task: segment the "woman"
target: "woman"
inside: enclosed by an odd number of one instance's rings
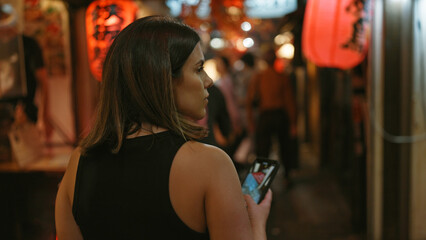
[[[272,197],[271,191],[259,206],[248,196],[243,197],[238,176],[229,157],[218,148],[193,141],[205,136],[205,130],[194,122],[204,117],[208,94],[206,89],[213,84],[203,69],[204,58],[200,45],[200,39],[196,32],[187,26],[165,17],[153,16],[137,20],[124,29],[117,37],[111,46],[105,60],[98,115],[92,130],[72,155],[58,192],[56,203],[56,226],[59,239],[226,239],[266,239],[265,227]]]

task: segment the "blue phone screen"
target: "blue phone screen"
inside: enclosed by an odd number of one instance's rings
[[[249,194],[257,204],[263,199],[261,199],[268,189],[271,179],[273,175],[274,171],[278,165],[274,164],[271,164],[271,162],[255,162],[251,168],[247,176],[242,185],[243,194]]]

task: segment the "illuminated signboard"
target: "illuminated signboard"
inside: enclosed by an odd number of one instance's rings
[[[297,8],[297,0],[245,0],[244,4],[245,12],[248,17],[255,18],[278,18],[283,16],[296,10]],[[211,0],[166,0],[166,5],[169,7],[171,15],[175,17],[186,15],[185,11],[183,6],[194,7],[198,18],[203,19],[208,18],[211,11],[210,6]]]
[[[182,12],[182,7],[183,5],[192,7],[196,7],[196,14],[198,18],[203,19],[208,18],[211,12],[210,5],[211,0],[167,0],[166,3],[170,10],[171,15],[175,17],[181,16]]]
[[[297,0],[246,0],[244,4],[245,8],[245,12],[248,17],[255,18],[278,18],[283,16],[296,10],[297,8]]]

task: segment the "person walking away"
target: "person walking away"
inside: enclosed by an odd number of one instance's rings
[[[264,59],[267,63],[267,67],[254,76],[250,83],[247,98],[247,118],[249,131],[255,134],[255,152],[258,157],[269,157],[273,139],[274,136],[278,139],[279,147],[279,155],[284,167],[285,186],[290,182],[289,175],[291,169],[290,158],[288,149],[290,137],[296,137],[296,106],[289,79],[287,76],[279,73],[274,69],[274,63],[276,59],[275,51],[271,49],[264,54]],[[255,119],[253,112],[256,107],[258,111],[258,119]]]

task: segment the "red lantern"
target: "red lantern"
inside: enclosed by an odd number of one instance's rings
[[[367,37],[369,32],[368,18],[369,20],[369,0],[308,0],[305,13],[302,37],[302,49],[305,56],[312,62],[321,67],[334,67],[342,69],[352,68],[361,62],[365,57],[368,47]]]
[[[125,0],[97,0],[90,4],[86,12],[86,33],[88,48],[88,53],[90,69],[94,77],[99,81],[101,81],[103,63],[107,52],[112,42],[121,30],[136,19],[137,6],[133,1]]]

